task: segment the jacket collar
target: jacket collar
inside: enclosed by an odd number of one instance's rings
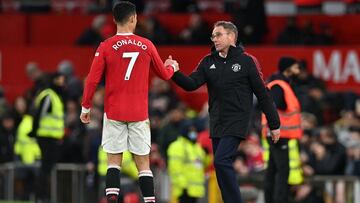
[[[237,47],[233,46],[230,46],[229,49],[228,53],[226,58],[232,57],[243,53],[244,51],[244,47],[240,45],[236,46]],[[220,57],[221,58],[218,51],[216,51],[215,46],[212,46],[211,51],[211,55],[218,57]]]

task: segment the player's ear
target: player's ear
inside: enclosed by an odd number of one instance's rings
[[[129,19],[130,22],[132,23],[136,22],[136,14],[132,15],[131,15]]]

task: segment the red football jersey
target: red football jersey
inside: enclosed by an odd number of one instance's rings
[[[106,40],[99,45],[92,63],[91,68],[86,80],[83,96],[82,106],[86,108],[90,108],[93,95],[100,80],[103,74],[105,75],[105,87],[104,110],[109,119],[120,121],[141,121],[148,118],[148,87],[149,69],[152,68],[156,75],[165,80],[169,80],[172,76],[174,72],[172,66],[165,67],[153,43],[149,40],[131,33],[118,33],[118,34]]]

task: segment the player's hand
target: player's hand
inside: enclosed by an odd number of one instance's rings
[[[175,72],[179,71],[179,65],[177,61],[175,60],[173,60],[173,64],[172,65],[174,69],[174,73]]]
[[[90,123],[90,112],[88,113],[84,113],[82,112],[80,116],[80,119],[82,123],[86,124]]]
[[[169,66],[170,64],[173,68],[175,73],[176,72],[179,70],[179,65],[177,61],[172,59],[172,57],[170,54],[167,60],[166,58],[166,62],[165,60],[164,66]]]
[[[173,60],[171,55],[169,55],[169,56],[166,60],[164,64],[164,66],[168,66],[173,64]]]
[[[271,136],[274,143],[277,143],[280,137],[280,129],[274,129],[276,130],[271,130]]]

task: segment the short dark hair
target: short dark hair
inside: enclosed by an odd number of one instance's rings
[[[223,28],[232,32],[235,34],[235,41],[237,41],[238,35],[238,30],[236,26],[236,25],[229,21],[217,21],[214,25],[214,27],[217,27],[222,26]]]
[[[131,16],[136,14],[136,7],[133,3],[126,1],[119,1],[115,3],[113,7],[113,15],[115,22],[121,24],[125,24],[129,18]]]

